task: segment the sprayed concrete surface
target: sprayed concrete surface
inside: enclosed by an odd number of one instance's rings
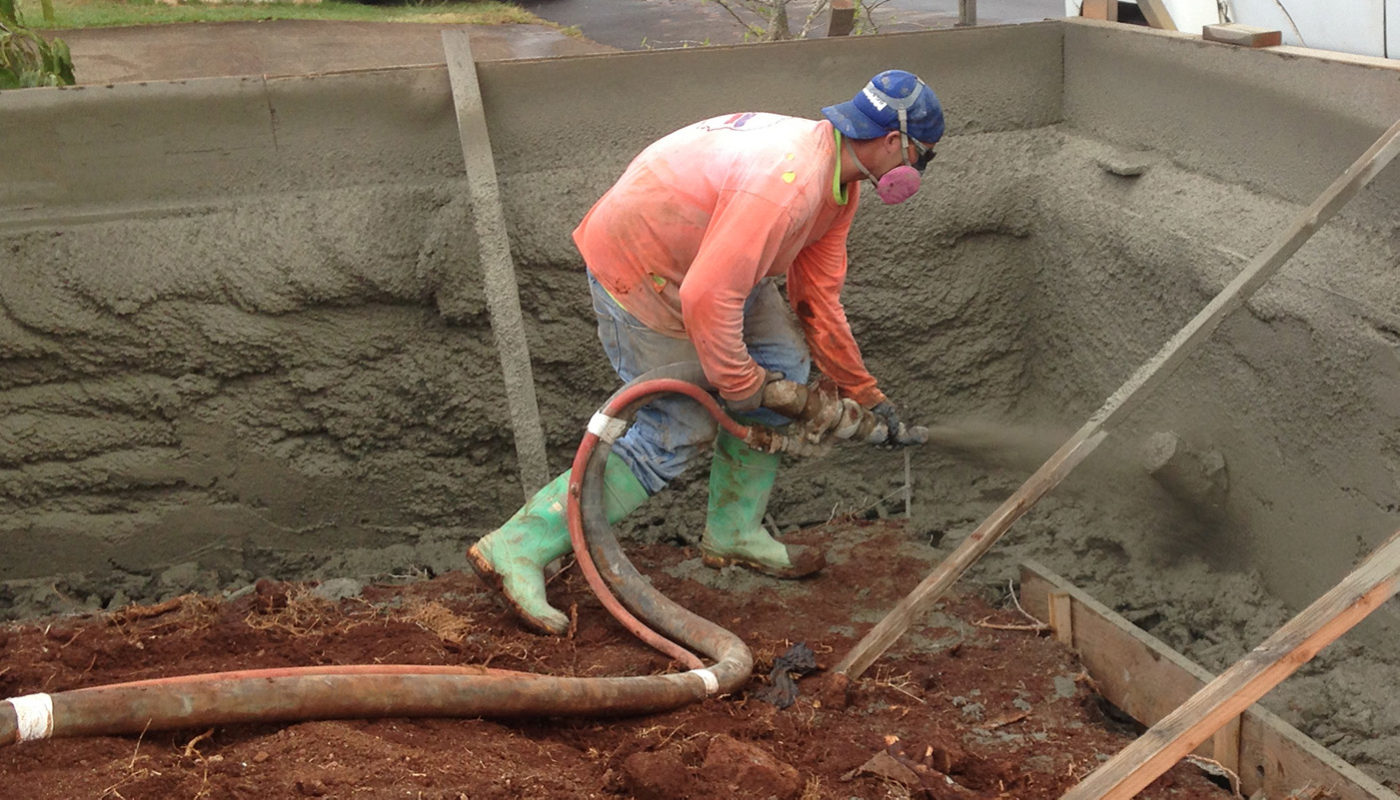
[[[521,500],[482,288],[446,71],[425,67],[300,78],[243,78],[6,93],[0,138],[34,142],[34,156],[0,164],[0,597],[12,618],[243,586],[260,577],[369,579],[464,568],[463,547],[501,521]],[[479,65],[553,469],[563,469],[588,415],[615,386],[596,341],[571,227],[643,144],[680,124],[744,106],[810,115],[876,70],[897,63],[929,77],[946,103],[951,127],[927,189],[905,206],[864,208],[853,231],[847,310],[872,370],[913,419],[948,421],[966,433],[960,446],[915,451],[913,517],[919,537],[946,554],[1379,134],[1400,102],[1400,72],[1381,63],[1238,50],[1185,37],[1082,23],[1051,22],[1003,28]],[[1331,585],[1400,524],[1400,284],[1395,275],[1400,179],[1392,169],[1318,234],[1063,485],[1033,509],[965,580],[1001,591],[1022,556],[1040,560],[1212,670],[1222,670]],[[1270,696],[1266,705],[1390,786],[1400,786],[1400,702],[1386,688],[1400,679],[1394,602]],[[895,453],[849,448],[786,469],[771,508],[782,529],[845,515],[901,514],[902,459]],[[702,474],[651,500],[626,526],[641,539],[693,543],[704,511]],[[1172,434],[1190,468],[1213,464],[1218,496],[1194,496],[1146,474],[1162,434]]]

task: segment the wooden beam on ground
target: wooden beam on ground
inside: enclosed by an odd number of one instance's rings
[[[1074,649],[1073,610],[1072,597],[1066,592],[1052,592],[1048,599],[1048,622],[1055,635],[1056,640],[1070,649]]]
[[[853,31],[856,11],[856,0],[831,0],[831,13],[827,37],[838,37],[847,36]]]
[[[1400,575],[1400,532],[1396,533],[1337,585],[1277,631],[1262,644],[1153,726],[1142,736],[1097,769],[1063,796],[1061,800],[1129,800],[1228,722],[1235,719],[1257,700],[1396,593]]]
[[[1225,317],[1254,294],[1313,234],[1400,153],[1400,121],[1393,125],[1253,260],[1223,290],[1108,398],[1098,411],[906,597],[865,635],[836,666],[837,681],[857,678],[876,660],[953,585],[957,578],[977,561],[1034,504],[1055,486],[1100,444],[1112,428],[1136,407],[1206,340]]]
[[[1204,40],[1229,44],[1251,48],[1260,48],[1281,45],[1281,31],[1230,23],[1203,26],[1202,36]]]
[[[1072,646],[1099,694],[1107,701],[1150,728],[1215,679],[1213,675],[1040,564],[1025,562],[1021,569],[1020,602],[1027,612],[1041,619],[1053,619],[1052,598],[1069,596],[1074,624]],[[1219,761],[1239,774],[1241,793],[1247,796],[1289,797],[1306,787],[1322,788],[1340,800],[1400,800],[1398,796],[1266,710],[1253,706],[1196,749],[1196,754]]]
[[[1058,639],[1076,652],[1087,673],[1092,677],[1100,694],[1115,706],[1145,725],[1153,724],[1186,701],[1214,676],[1039,564],[1026,561],[1021,574],[1021,603],[1030,614],[1048,620]],[[1238,723],[1222,731],[1223,735],[1196,749],[1196,754],[1216,761],[1237,772],[1240,748]],[[1074,620],[1065,643],[1060,619]],[[1056,609],[1062,604],[1070,607]]]
[[[1179,30],[1162,0],[1138,0],[1138,6],[1149,26],[1165,30]]]
[[[506,403],[514,436],[522,486],[527,499],[548,482],[548,475],[542,426],[535,392],[530,357],[494,162],[487,130],[482,99],[468,34],[465,29],[446,29],[442,34],[465,162],[472,217],[484,273],[485,292],[493,334],[503,370]]]
[[[1081,7],[1081,16],[1085,18],[1109,21],[1118,21],[1118,0],[1083,0]]]

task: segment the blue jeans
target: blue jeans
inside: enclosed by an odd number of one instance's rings
[[[623,459],[649,493],[654,494],[679,475],[704,452],[717,434],[717,426],[710,414],[691,398],[664,394],[639,409],[629,430],[613,445],[613,452]],[[621,307],[589,272],[589,280],[600,339],[615,371],[625,383],[654,368],[682,361],[698,361],[698,354],[689,339],[676,339],[650,329]],[[812,364],[804,335],[773,280],[765,279],[749,295],[744,306],[744,341],[752,358],[767,370],[782,372],[788,380],[806,383]],[[789,419],[763,408],[745,417],[747,421],[775,427],[789,423]]]

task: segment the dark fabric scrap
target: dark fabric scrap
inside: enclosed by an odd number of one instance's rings
[[[769,674],[771,686],[756,693],[757,698],[783,709],[792,705],[798,695],[798,688],[793,676],[799,677],[817,669],[815,654],[802,642],[796,643],[784,654],[775,660],[773,667]]]

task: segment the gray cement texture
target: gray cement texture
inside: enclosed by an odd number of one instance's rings
[[[28,182],[0,182],[0,195],[17,210],[0,228],[0,595],[10,617],[95,610],[192,591],[239,591],[260,577],[383,580],[464,568],[463,549],[519,505],[517,474],[460,168],[445,77],[429,69],[357,76],[73,91],[25,90],[10,117],[39,120],[64,134],[63,158],[9,166]],[[909,417],[1002,434],[913,452],[912,541],[933,548],[929,566],[955,546],[1318,192],[1281,171],[1249,173],[1250,141],[1230,126],[1269,120],[1262,100],[1188,114],[1193,74],[1241,76],[1269,56],[1083,27],[1061,73],[1062,39],[1047,25],[854,42],[817,42],[484,65],[481,74],[552,467],[565,467],[587,417],[616,385],[600,349],[571,229],[660,118],[691,116],[757,83],[760,62],[799,96],[896,54],[956,62],[941,71],[954,125],[923,191],[902,207],[865,206],[852,233],[846,308],[870,368]],[[1400,525],[1400,283],[1394,279],[1397,219],[1381,182],[1311,242],[1058,489],[1029,512],[963,583],[1002,593],[1020,557],[1034,557],[1212,670],[1229,666]],[[1400,680],[1394,602],[1265,700],[1266,705],[1390,786],[1400,786],[1400,702],[1385,688]],[[782,530],[832,517],[902,514],[903,461],[886,451],[846,446],[825,459],[787,462],[770,510]],[[1350,161],[1309,137],[1345,98],[1330,93],[1321,111],[1290,98],[1335,81],[1364,86],[1371,77],[1278,58],[1270,88],[1293,116],[1259,147]],[[1147,475],[1142,451],[1168,432],[1191,453],[1219,455],[1226,493],[1209,515]],[[705,475],[697,470],[628,518],[627,537],[692,545],[703,526]],[[1112,69],[1072,69],[1103,42],[1148,56]],[[135,121],[187,119],[191,106],[216,113],[189,141]],[[558,155],[537,146],[558,139],[561,119],[596,151]],[[1371,110],[1367,98],[1338,112],[1357,131]],[[696,573],[745,591],[767,579]],[[130,174],[110,164],[113,151],[137,160]],[[1137,91],[1169,74],[1180,80],[1155,92]],[[710,69],[716,82],[671,80]]]
[[[272,197],[184,217],[88,224],[6,238],[4,444],[0,451],[8,579],[1,587],[9,616],[104,608],[192,591],[235,591],[261,577],[389,579],[463,568],[463,547],[507,516],[519,500],[495,357],[481,311],[450,323],[426,302],[465,243],[445,187],[393,193],[330,192],[308,197]],[[847,308],[870,365],[909,417],[998,432],[955,450],[927,448],[914,452],[915,500],[910,536],[945,554],[1006,498],[1037,463],[1225,278],[1252,234],[1227,223],[1240,215],[1286,214],[1285,204],[1157,162],[1138,178],[1143,203],[1187,193],[1195,207],[1173,219],[1198,231],[1213,218],[1209,247],[1128,214],[1113,223],[1081,184],[1121,179],[1098,166],[1114,149],[1066,130],[965,136],[948,144],[947,165],[914,206],[866,209],[856,229]],[[1338,375],[1394,351],[1382,336],[1353,354],[1311,354],[1324,340],[1357,336],[1295,274],[1248,311],[1195,368],[1184,370],[1140,423],[1121,430],[965,579],[967,585],[1003,593],[1020,557],[1035,557],[1213,671],[1229,666],[1290,616],[1287,607],[1248,564],[1250,505],[1239,495],[1224,518],[1203,518],[1147,476],[1139,452],[1160,429],[1225,452],[1242,493],[1267,493],[1269,503],[1334,504],[1329,489],[1276,474],[1252,485],[1246,475],[1270,460],[1286,464],[1364,447],[1369,421],[1353,426],[1331,419],[1325,444],[1303,421],[1301,404],[1396,405],[1365,383],[1337,386]],[[563,466],[585,418],[614,385],[596,341],[578,264],[537,262],[525,255],[519,271],[553,464]],[[1265,704],[1381,779],[1400,783],[1400,702],[1362,689],[1400,676],[1384,651],[1344,641]],[[770,508],[783,530],[842,515],[898,515],[903,475],[898,454],[848,446],[827,459],[789,463]],[[704,475],[694,474],[648,504],[627,523],[629,536],[694,545],[703,524]],[[1340,231],[1321,234],[1327,251],[1368,261],[1371,241]],[[1267,543],[1320,563],[1310,545],[1278,538]],[[1395,303],[1393,287],[1363,284],[1355,285],[1377,303]],[[1233,363],[1258,348],[1262,361],[1242,373]],[[916,237],[907,228],[913,216],[938,222]],[[1317,344],[1288,338],[1305,319]],[[1294,358],[1330,369],[1297,374]]]

